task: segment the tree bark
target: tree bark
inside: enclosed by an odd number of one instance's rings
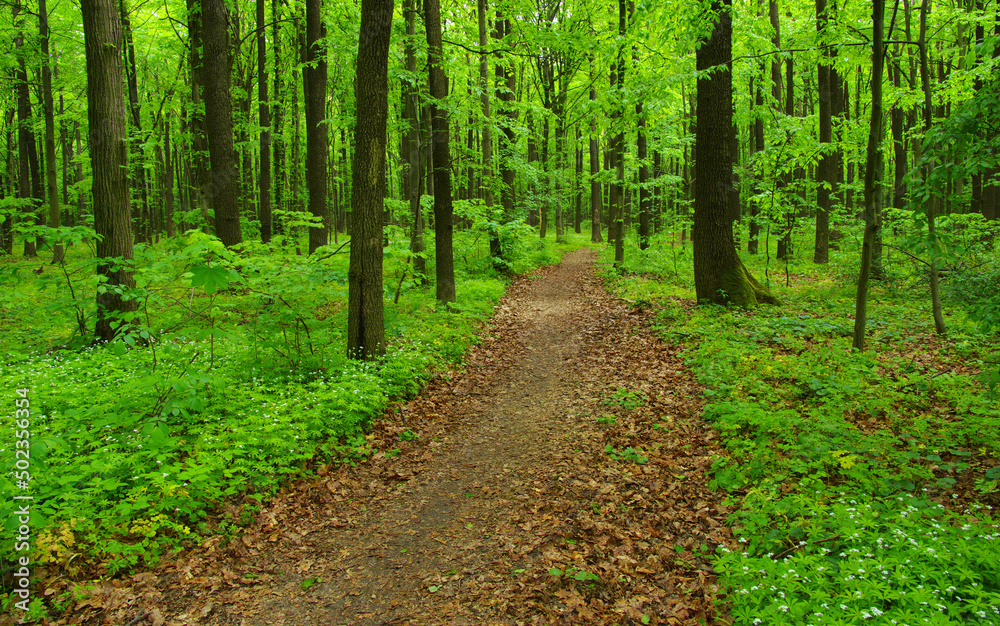
[[[876,237],[881,225],[876,208],[876,196],[881,193],[878,178],[881,140],[883,132],[882,78],[884,59],[883,42],[884,0],[873,0],[873,42],[872,111],[867,148],[864,189],[865,201],[865,231],[862,249],[861,268],[857,287],[855,321],[852,344],[855,349],[863,350],[867,317],[867,301],[869,281]]]
[[[697,50],[697,112],[695,150],[696,155],[695,200],[693,238],[695,286],[698,300],[722,304],[729,303],[749,307],[762,302],[777,303],[777,299],[751,276],[738,256],[733,235],[733,222],[731,185],[734,159],[731,137],[732,132],[731,17],[731,0],[717,0],[712,6],[717,16],[711,35]]]
[[[451,181],[451,159],[449,141],[448,116],[446,108],[437,105],[447,96],[447,82],[443,66],[442,38],[439,0],[424,0],[426,33],[428,48],[429,83],[434,169],[434,213],[436,276],[436,298],[441,303],[455,302],[456,296],[453,254],[453,211]]]
[[[348,357],[369,360],[380,358],[385,354],[385,336],[383,315],[382,218],[386,188],[386,128],[388,112],[388,58],[393,10],[393,0],[362,0],[356,81],[356,108],[355,151],[352,167],[352,230],[349,273],[348,334]]]
[[[421,138],[419,115],[420,108],[419,104],[416,50],[414,39],[415,35],[416,10],[414,6],[414,0],[403,0],[403,15],[406,22],[405,65],[410,81],[403,81],[404,99],[404,126],[405,132],[404,143],[407,148],[406,184],[404,186],[412,220],[412,228],[410,250],[412,254],[413,272],[417,283],[421,285],[426,284],[426,264],[424,238],[424,218],[420,202],[421,192],[421,150],[420,146]]]
[[[930,273],[930,288],[932,303],[932,312],[937,334],[943,335],[947,332],[943,317],[939,283],[937,256],[936,225],[935,221],[940,199],[939,193],[932,193],[926,208],[929,244],[928,248]],[[921,83],[924,94],[924,130],[925,134],[931,131],[933,115],[932,98],[926,36],[927,26],[927,21],[930,11],[930,0],[923,0],[920,9],[920,29],[918,43],[920,58],[920,69]],[[928,167],[923,174],[925,178],[929,178],[931,172]],[[873,77],[873,86],[876,81]]]
[[[271,151],[270,112],[268,102],[268,78],[266,66],[265,0],[256,0],[258,104],[258,113],[260,130],[259,145],[259,174],[258,178],[259,192],[258,218],[260,222],[261,241],[268,244],[272,237],[271,180]]]
[[[825,264],[829,259],[829,222],[832,205],[832,189],[835,184],[834,157],[831,150],[832,134],[831,49],[826,49],[818,66],[817,86],[819,94],[819,140],[823,153],[817,169],[817,212],[814,249],[814,263]],[[817,29],[820,44],[828,43],[828,13],[827,0],[816,0]]]
[[[81,0],[86,54],[89,133],[88,141],[93,175],[92,187],[95,232],[99,235],[97,243],[98,274],[106,277],[105,288],[96,294],[97,314],[94,337],[103,343],[113,339],[119,325],[117,314],[136,310],[136,302],[122,297],[135,283],[127,263],[111,262],[110,259],[133,260],[133,253],[130,202],[127,177],[126,114],[123,89],[120,47],[122,43],[120,17],[115,0]]]
[[[600,167],[597,120],[598,113],[595,108],[590,121],[589,155],[590,181],[591,227],[591,242],[596,243],[602,243],[601,227],[603,207],[603,199],[601,191],[601,185],[598,179]],[[593,52],[590,57],[591,77],[591,85],[589,98],[593,106],[597,99],[597,94],[594,70],[594,57]]]
[[[306,184],[309,196],[308,206],[310,214],[321,222],[309,228],[309,254],[327,243],[327,231],[325,225],[329,220],[329,211],[326,200],[327,186],[328,126],[324,124],[327,77],[327,62],[320,41],[326,34],[321,17],[321,0],[306,0],[306,20],[305,65],[303,70],[306,126]]]
[[[613,232],[615,247],[614,268],[621,270],[624,263],[624,155],[625,151],[624,140],[624,99],[622,95],[624,90],[625,50],[624,38],[626,33],[627,19],[625,0],[618,0],[619,12],[618,32],[620,41],[618,45],[617,57],[612,76],[612,90],[617,96],[617,101],[621,104],[616,104],[611,115],[610,129],[615,133],[611,146],[612,166],[615,171],[615,178],[610,190],[609,207],[612,222],[609,228],[609,239]]]
[[[14,71],[17,93],[19,195],[21,199],[32,199],[29,203],[21,209],[22,216],[30,221],[37,222],[38,208],[42,201],[42,193],[35,135],[32,128],[32,112],[25,56],[23,31],[19,26],[20,3],[16,2],[13,6],[13,20],[16,30],[14,43],[17,54],[17,66]],[[27,257],[37,256],[35,239],[29,237],[24,240],[23,254]]]
[[[239,196],[240,187],[233,141],[232,101],[230,92],[228,14],[224,0],[201,0],[204,50],[203,68],[206,127],[211,168],[210,184],[206,193],[211,198],[215,213],[214,220],[216,234],[225,246],[229,247],[243,242],[240,225]]]
[[[61,224],[61,210],[59,198],[56,167],[55,142],[54,100],[52,90],[52,66],[54,62],[50,55],[49,44],[49,37],[48,14],[45,0],[39,0],[39,24],[42,59],[42,83],[43,107],[45,126],[44,146],[45,154],[47,197],[49,206],[48,215],[48,225],[52,228],[59,228]],[[64,247],[59,241],[53,243],[53,263],[61,263],[64,258]]]

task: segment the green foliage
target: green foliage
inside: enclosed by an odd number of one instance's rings
[[[714,565],[732,587],[734,624],[882,624],[923,623],[942,624],[993,623],[1000,620],[1000,569],[996,564],[994,545],[1000,537],[993,519],[980,507],[957,514],[922,497],[906,494],[876,502],[844,495],[828,500],[826,492],[816,493],[796,511],[795,543],[785,551],[761,554],[758,536],[746,532],[739,540],[746,550],[732,551],[722,548]]]
[[[619,388],[609,397],[600,403],[606,406],[617,406],[626,411],[631,411],[640,407],[646,403],[646,395],[640,392],[630,391],[624,388]]]
[[[926,253],[908,231],[895,238],[887,231],[886,281],[874,284],[869,310],[869,353],[850,351],[856,258],[833,251],[828,269],[789,262],[784,285],[771,283],[786,306],[745,311],[714,306],[690,307],[690,266],[674,271],[669,258],[684,249],[679,242],[653,238],[652,254],[626,254],[625,272],[605,274],[622,298],[660,308],[653,323],[666,339],[686,344],[686,361],[706,388],[704,418],[718,431],[724,452],[713,463],[710,487],[726,490],[739,508],[730,521],[742,547],[739,552],[720,552],[714,566],[729,591],[730,612],[735,624],[906,623],[991,623],[997,620],[1000,569],[989,556],[999,525],[990,509],[998,492],[1000,445],[994,435],[1000,427],[1000,350],[990,320],[996,309],[996,259],[989,240],[989,227],[977,215],[940,217],[938,249],[950,332],[948,339],[934,337],[928,306],[913,296],[926,288],[926,265],[912,257]],[[768,277],[772,261],[764,255],[743,258],[752,274]],[[847,237],[861,236],[854,226]]]
[[[460,358],[502,294],[505,284],[489,269],[486,276],[471,274],[489,266],[486,241],[472,231],[457,233],[457,247],[465,251],[466,267],[457,273],[459,300],[451,307],[438,307],[432,290],[404,280],[397,301],[386,302],[387,356],[375,364],[346,359],[347,255],[324,250],[307,257],[294,253],[294,239],[227,250],[215,239],[195,230],[156,246],[137,245],[132,267],[137,285],[122,294],[137,303],[137,311],[120,315],[116,340],[105,346],[88,345],[99,279],[93,276],[97,262],[84,244],[88,231],[65,231],[63,238],[71,242],[65,264],[38,274],[26,270],[30,261],[4,259],[2,280],[14,288],[0,292],[0,315],[18,328],[0,339],[0,385],[29,389],[31,405],[33,523],[37,561],[73,568],[82,560],[100,563],[111,576],[157,562],[163,552],[216,532],[229,538],[250,522],[259,505],[287,479],[321,463],[358,463],[372,453],[363,429],[394,400],[411,396],[440,368]],[[10,422],[0,425],[0,517],[11,532],[14,456],[2,452],[13,439]],[[393,241],[386,262],[386,276],[406,272],[405,242]],[[542,245],[538,254],[524,259],[558,259],[552,247]],[[237,503],[237,514],[220,517],[218,506],[225,501]],[[13,541],[0,548],[1,558],[9,557]],[[418,436],[407,429],[399,438],[409,442]],[[31,315],[39,307],[51,310],[48,316]]]
[[[610,443],[605,446],[605,451],[613,461],[624,461],[639,464],[645,464],[648,460],[648,456],[644,455],[642,449],[629,446],[623,449],[614,448]]]

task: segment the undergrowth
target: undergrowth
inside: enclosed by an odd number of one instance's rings
[[[1000,410],[995,387],[1000,354],[996,325],[982,311],[995,295],[996,256],[984,252],[966,271],[958,260],[944,282],[948,337],[934,335],[925,278],[897,254],[886,261],[886,280],[875,284],[870,298],[868,352],[851,351],[856,271],[854,255],[833,250],[828,268],[794,260],[786,267],[762,255],[743,259],[757,278],[770,277],[770,286],[786,305],[749,310],[693,305],[690,251],[662,235],[643,253],[627,254],[623,272],[606,265],[605,276],[620,296],[636,305],[656,305],[660,335],[686,347],[686,361],[706,389],[705,420],[719,432],[725,452],[713,463],[712,486],[727,491],[739,509],[729,521],[740,543],[720,549],[714,565],[729,593],[729,611],[734,624],[1000,624],[1000,562],[994,556],[1000,528],[994,507],[1000,506]]]
[[[415,394],[435,372],[460,358],[504,291],[507,276],[497,273],[481,231],[456,231],[458,303],[440,307],[422,277],[413,275],[406,238],[395,237],[385,253],[386,358],[373,364],[346,359],[347,253],[331,246],[307,257],[296,254],[294,241],[227,251],[216,239],[194,231],[155,246],[138,246],[134,263],[137,287],[129,293],[138,310],[124,317],[115,342],[94,348],[87,333],[94,325],[94,256],[84,237],[69,249],[66,265],[35,268],[41,260],[2,258],[0,316],[10,331],[0,338],[0,384],[8,414],[13,412],[15,389],[25,389],[30,407],[30,480],[25,490],[15,471],[13,423],[0,423],[0,518],[4,522],[1,550],[4,611],[15,598],[9,596],[17,518],[12,495],[31,492],[32,565],[71,577],[120,574],[157,563],[166,551],[248,524],[265,501],[291,476],[306,474],[320,462],[357,462],[369,454],[364,428],[392,402]],[[522,271],[557,261],[563,251],[584,245],[578,237],[556,245],[528,238],[510,249],[510,268]],[[433,247],[427,267],[433,276]]]

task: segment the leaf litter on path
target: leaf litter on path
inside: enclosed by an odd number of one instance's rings
[[[606,292],[593,271],[594,252],[582,250],[567,254],[562,263],[540,271],[538,280],[516,279],[459,369],[441,374],[414,400],[395,407],[374,425],[367,442],[378,451],[355,468],[343,464],[319,468],[319,477],[294,483],[265,506],[246,533],[225,544],[217,537],[162,563],[156,571],[121,581],[132,597],[108,611],[75,613],[55,623],[124,623],[139,612],[155,610],[160,623],[221,625],[556,624],[718,624],[714,602],[718,589],[708,560],[718,544],[732,544],[723,494],[708,491],[706,475],[717,452],[713,432],[700,422],[701,390],[684,366],[677,348],[658,339],[648,325],[651,310],[632,309]]]

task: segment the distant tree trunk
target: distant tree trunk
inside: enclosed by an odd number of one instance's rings
[[[752,89],[755,93],[755,108],[753,128],[753,150],[758,161],[764,158],[765,144],[763,116],[764,112],[764,93],[763,80],[758,80]],[[757,254],[759,245],[761,201],[755,197],[749,201],[751,215],[749,225],[747,251],[751,254]],[[757,198],[767,184],[762,175],[753,176],[754,194]],[[763,77],[763,63],[761,63],[761,74]]]
[[[263,243],[269,243],[272,236],[271,181],[271,149],[270,114],[268,102],[268,78],[266,66],[265,0],[256,0],[258,99],[258,111],[260,131],[259,146],[259,201],[258,218],[260,222],[261,239]]]
[[[43,59],[42,72],[42,89],[45,126],[44,146],[45,154],[47,193],[47,197],[49,205],[48,218],[48,225],[52,228],[59,228],[61,224],[61,210],[58,189],[55,149],[54,101],[52,91],[52,71],[51,66],[54,62],[50,55],[49,46],[49,37],[48,14],[45,0],[39,0],[39,24],[41,51]],[[53,263],[61,263],[64,257],[64,249],[62,243],[56,241],[53,245]]]
[[[582,132],[579,126],[576,127],[575,158],[576,171],[574,189],[575,204],[574,227],[574,232],[579,235],[582,231],[582,229],[583,173],[583,164],[584,160],[582,142]]]
[[[432,100],[430,105],[431,115],[434,169],[434,218],[435,222],[436,298],[441,303],[455,302],[456,297],[453,252],[453,211],[451,189],[451,164],[447,110],[436,105],[447,96],[447,81],[443,67],[441,21],[439,0],[424,0],[426,32],[428,48],[429,91]]]
[[[489,66],[486,51],[488,43],[488,33],[486,16],[487,6],[487,0],[477,0],[477,13],[480,54],[479,77],[480,100],[485,121],[482,132],[482,173],[480,178],[481,194],[491,223],[498,224],[500,220],[495,219],[492,209],[494,203],[493,182],[493,145],[491,111],[489,88]],[[492,226],[489,230],[490,257],[495,260],[501,259],[502,253],[499,229]],[[494,261],[495,266],[499,264]]]
[[[190,161],[189,194],[193,204],[197,204],[201,217],[201,229],[206,234],[210,232],[210,225],[208,212],[210,200],[209,195],[209,168],[207,152],[207,139],[203,101],[204,72],[202,51],[203,35],[202,23],[203,18],[199,0],[186,0],[188,12],[188,34],[192,96],[190,108],[191,156]]]
[[[280,21],[280,0],[272,0],[272,56],[274,65],[273,82],[273,134],[271,139],[273,151],[274,191],[274,209],[280,211],[284,209],[284,193],[286,181],[285,171],[283,123],[282,114],[281,70]],[[284,233],[282,219],[275,219],[272,212],[271,235]]]
[[[107,277],[107,289],[96,292],[97,316],[95,328],[96,339],[103,342],[112,341],[117,329],[116,314],[136,310],[136,301],[123,299],[123,293],[136,285],[128,267],[106,261],[111,258],[133,259],[132,233],[127,173],[126,119],[120,50],[122,38],[119,12],[115,0],[81,0],[85,43],[88,86],[87,91],[89,130],[88,140],[93,176],[92,187],[95,231],[99,235],[96,252],[99,263],[96,273]]]
[[[616,104],[611,115],[611,128],[615,133],[611,149],[615,178],[611,186],[609,206],[612,223],[609,229],[609,239],[612,232],[615,244],[615,267],[620,270],[624,263],[624,156],[625,152],[624,139],[624,98],[620,95],[624,93],[625,47],[623,41],[626,33],[627,19],[625,0],[618,0],[619,14],[618,34],[623,43],[619,43],[616,62],[614,64],[612,90],[617,94],[620,104]]]
[[[242,243],[240,223],[239,200],[240,183],[236,165],[236,157],[233,145],[233,127],[229,69],[228,13],[223,0],[201,0],[203,25],[205,100],[206,126],[211,167],[211,180],[209,194],[212,198],[215,215],[214,220],[216,234],[226,247]]]
[[[496,84],[496,98],[499,103],[499,110],[503,115],[502,131],[498,137],[498,152],[502,185],[501,198],[503,209],[502,223],[512,220],[514,215],[514,191],[515,173],[513,155],[516,145],[516,134],[514,129],[517,113],[513,105],[515,97],[516,79],[509,58],[497,59],[495,66]],[[507,43],[506,38],[512,34],[509,19],[502,18],[498,11],[495,23],[494,36],[500,43]],[[506,260],[502,245],[500,246],[500,258]]]
[[[939,284],[937,256],[936,226],[935,221],[940,199],[939,193],[932,192],[928,203],[926,207],[929,243],[928,250],[929,255],[930,285],[933,317],[937,334],[943,335],[947,332],[943,317]],[[924,134],[931,132],[933,114],[926,34],[928,17],[931,9],[929,0],[923,0],[920,10],[920,30],[918,42],[918,46],[920,57],[920,69],[921,83],[924,94]],[[926,180],[931,175],[929,166],[923,173]],[[873,76],[873,85],[875,80]]]
[[[591,242],[596,243],[602,242],[601,226],[603,207],[603,199],[601,191],[601,185],[598,179],[600,165],[597,122],[598,113],[595,108],[590,121],[589,156],[591,223]],[[589,98],[592,104],[597,101],[597,93],[594,72],[594,57],[593,52],[590,57],[591,83]]]
[[[37,221],[37,213],[42,197],[36,142],[32,126],[31,104],[25,56],[23,31],[19,26],[20,3],[16,1],[13,7],[13,22],[16,28],[14,43],[17,54],[17,66],[15,70],[15,78],[17,93],[18,147],[19,177],[19,198],[24,199],[32,199],[31,203],[20,211],[30,221]],[[35,239],[25,237],[23,255],[27,257],[37,256]]]
[[[717,17],[709,39],[702,42],[697,51],[697,113],[695,149],[697,157],[695,184],[695,205],[693,234],[695,287],[698,300],[719,303],[731,303],[741,306],[752,306],[761,302],[778,303],[777,299],[750,275],[737,254],[733,233],[732,195],[730,191],[734,157],[732,153],[732,76],[729,70],[731,62],[731,0],[715,1],[712,6]],[[706,70],[723,66],[709,75]]]
[[[881,194],[878,178],[881,140],[883,133],[882,77],[884,61],[883,44],[884,0],[873,0],[873,30],[872,45],[873,70],[871,83],[872,99],[872,111],[867,148],[864,189],[865,203],[865,231],[862,249],[861,267],[857,290],[855,320],[852,345],[856,349],[863,351],[867,318],[867,301],[869,281],[876,237],[881,225],[876,208],[876,196]]]
[[[641,102],[637,102],[636,106],[637,124],[637,158],[639,162],[639,207],[640,211],[639,228],[639,249],[646,250],[650,244],[650,229],[651,197],[647,184],[649,179],[649,169],[647,161],[648,151],[646,132],[646,121]]]
[[[836,174],[834,170],[835,158],[831,151],[832,135],[832,80],[831,75],[832,49],[826,49],[818,66],[819,118],[819,140],[823,152],[817,170],[817,212],[814,251],[814,263],[825,264],[829,259],[829,222],[832,205],[832,189],[835,185]],[[829,43],[828,15],[827,0],[816,0],[817,28],[821,44]]]
[[[404,108],[403,112],[407,165],[404,189],[412,218],[411,246],[413,270],[417,282],[422,285],[426,283],[426,266],[424,238],[424,219],[420,202],[421,157],[420,138],[419,104],[416,51],[413,40],[415,32],[416,11],[414,7],[414,0],[403,0],[403,15],[406,22],[407,38],[405,42],[405,65],[409,80],[403,82]]]
[[[138,81],[134,47],[127,3],[123,0],[119,5],[123,34],[123,41],[125,57],[125,68],[127,81],[132,140],[130,142],[131,153],[130,174],[130,189],[132,194],[137,194],[140,201],[138,213],[133,225],[136,242],[151,242],[151,228],[152,224],[147,186],[147,181],[142,144],[146,141],[142,131],[141,108],[138,91]]]
[[[173,190],[174,180],[174,153],[172,149],[170,128],[171,124],[172,113],[170,113],[164,123],[164,153],[165,157],[164,168],[164,196],[165,222],[166,232],[168,237],[174,237],[175,233],[174,204],[174,194]]]
[[[328,232],[325,226],[329,220],[329,209],[327,205],[327,190],[328,126],[324,124],[327,77],[327,64],[325,50],[320,43],[326,32],[321,17],[321,0],[306,0],[306,39],[303,75],[304,82],[306,129],[306,183],[309,195],[309,213],[322,221],[309,229],[309,253],[326,244]]]
[[[355,151],[352,166],[352,243],[350,251],[348,321],[348,357],[369,360],[379,358],[385,354],[385,344],[383,310],[382,217],[386,187],[386,130],[388,111],[388,54],[391,35],[393,0],[362,0],[359,43],[356,77],[356,106]]]

